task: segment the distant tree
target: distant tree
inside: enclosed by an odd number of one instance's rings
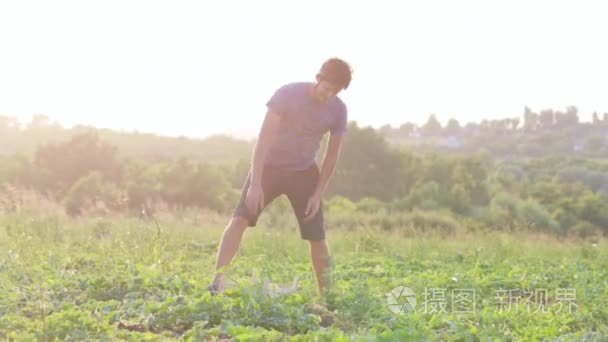
[[[408,197],[408,206],[410,209],[417,208],[425,210],[431,210],[441,208],[443,199],[442,198],[442,193],[440,190],[440,185],[435,181],[428,181],[426,182],[420,182],[415,185],[412,190]]]
[[[511,194],[503,192],[498,192],[491,200],[488,209],[488,216],[486,224],[498,230],[514,230],[518,223],[518,207],[519,199]]]
[[[598,124],[602,121],[599,118],[599,116],[597,112],[593,112],[592,117],[592,121],[593,119],[592,123],[595,125],[600,125]]]
[[[604,147],[605,145],[604,143],[605,139],[601,136],[594,135],[587,138],[584,146],[586,151],[596,154],[600,152]]]
[[[533,131],[537,129],[539,124],[539,118],[538,114],[533,112],[529,107],[525,107],[524,112],[524,130],[529,131]]]
[[[8,116],[0,116],[0,156],[5,155],[20,154],[21,151],[17,151],[21,146],[19,137],[22,135],[20,124],[16,118]]]
[[[121,179],[123,170],[122,165],[117,158],[117,152],[116,148],[100,140],[95,132],[91,132],[71,137],[70,141],[57,144],[40,145],[35,154],[34,163],[37,173],[37,189],[45,191],[50,191],[55,195],[62,197],[66,190],[70,188],[77,180],[93,171],[98,171],[105,181],[119,183]]]
[[[0,132],[4,132],[10,130],[14,130],[18,129],[20,125],[18,120],[15,117],[5,116],[0,115]]]
[[[383,136],[370,127],[361,128],[353,121],[349,126],[349,134],[345,136],[340,159],[337,165],[336,174],[329,186],[328,193],[342,195],[352,200],[358,200],[365,197],[375,197],[382,200],[388,200],[406,194],[415,180],[412,169],[416,163],[415,158],[410,152],[396,150],[391,147]]]
[[[579,109],[575,106],[568,106],[566,110],[566,123],[570,125],[579,123],[578,110]]]
[[[20,186],[27,186],[30,180],[32,169],[30,161],[22,155],[14,155],[9,157],[4,157],[0,156],[0,184],[7,183]]]
[[[564,127],[568,126],[567,121],[567,114],[564,112],[558,110],[554,112],[554,117],[555,123],[554,121],[555,126],[560,127]]]
[[[578,197],[575,207],[576,212],[579,218],[595,224],[603,228],[604,233],[608,233],[608,204],[606,200],[602,195],[593,193],[589,191],[582,196]]]
[[[185,158],[183,158],[171,165],[161,179],[161,195],[163,199],[174,206],[191,207],[204,207],[219,210],[225,209],[231,188],[228,180],[217,165],[206,163],[195,163]]]
[[[517,130],[520,122],[520,119],[518,118],[512,118],[511,120],[512,126],[510,127],[514,130]]]
[[[540,112],[540,116],[539,118],[540,124],[543,129],[547,129],[551,128],[554,124],[555,120],[554,118],[554,114],[553,110],[549,109],[545,109]]]
[[[31,120],[27,125],[26,129],[37,129],[46,127],[50,125],[50,120],[48,116],[43,114],[37,114],[33,116]]]
[[[480,129],[480,125],[476,123],[472,122],[468,122],[464,127],[465,129],[468,133],[469,134],[473,133],[479,130]]]
[[[234,188],[241,188],[243,184],[250,169],[250,161],[246,159],[240,159],[235,163],[234,163],[231,169],[228,173],[229,177],[228,177],[231,184]]]
[[[391,134],[392,130],[392,128],[390,124],[385,124],[379,128],[379,132],[383,135],[388,136]]]
[[[554,220],[549,212],[544,207],[534,200],[529,198],[524,201],[519,201],[517,210],[519,222],[519,226],[532,230],[541,231],[546,231],[552,233],[558,233],[560,229],[559,223]]]
[[[491,122],[488,120],[484,119],[480,122],[479,126],[482,130],[486,131],[490,130],[491,126]]]
[[[421,130],[424,135],[431,136],[438,136],[441,134],[442,128],[441,124],[439,122],[434,114],[432,114],[427,121],[421,128]]]
[[[573,106],[567,106],[566,112],[556,111],[555,114],[555,125],[563,127],[574,125],[579,122],[578,115],[578,111],[577,107]]]
[[[448,191],[450,180],[450,176],[454,169],[455,157],[447,156],[438,153],[432,152],[424,155],[421,161],[422,163],[420,172],[418,176],[419,181],[433,181],[440,185],[442,190]]]
[[[69,215],[80,215],[84,209],[97,207],[99,204],[106,210],[118,210],[121,206],[121,192],[115,185],[104,181],[103,177],[99,171],[93,171],[88,175],[81,178],[74,183],[66,194],[64,202],[66,211]]]
[[[457,183],[453,184],[450,190],[450,196],[449,203],[451,210],[457,213],[462,214],[466,214],[470,207],[471,203],[470,195],[465,188],[463,184]]]
[[[412,123],[408,122],[401,125],[400,124],[399,131],[399,135],[403,136],[407,136],[416,130],[416,125]]]
[[[489,197],[487,189],[488,167],[482,158],[470,156],[460,159],[451,168],[451,174],[449,177],[451,184],[461,184],[467,195],[468,200],[477,205],[485,205],[489,201]]]
[[[499,131],[502,133],[507,133],[510,129],[511,123],[511,119],[506,118],[506,119],[499,120]]]
[[[459,124],[458,120],[452,118],[450,118],[445,129],[446,134],[451,135],[456,135],[460,133],[461,129],[460,122]]]
[[[161,198],[160,192],[162,187],[161,180],[166,171],[167,166],[163,164],[144,163],[136,160],[127,162],[126,170],[126,184],[127,202],[128,208],[135,212],[140,213],[143,211],[150,212],[154,204],[158,202]]]

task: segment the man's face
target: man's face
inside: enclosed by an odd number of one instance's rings
[[[318,76],[317,81],[318,81],[315,87],[315,97],[321,102],[325,102],[332,97],[337,95],[341,89],[337,86],[330,82],[319,77]]]

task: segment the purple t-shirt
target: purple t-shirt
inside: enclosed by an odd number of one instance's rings
[[[277,138],[267,154],[266,163],[272,165],[291,170],[303,170],[312,166],[315,162],[315,157],[320,147],[320,143],[324,135],[329,131],[333,135],[341,135],[345,133],[347,128],[347,110],[345,104],[336,96],[332,97],[325,103],[320,103],[313,98],[309,92],[312,82],[297,82],[287,84],[278,89],[266,105],[279,113],[282,118]]]

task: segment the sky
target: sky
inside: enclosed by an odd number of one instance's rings
[[[463,123],[499,118],[522,117],[525,105],[537,110],[577,105],[582,121],[590,120],[592,111],[608,112],[608,44],[608,1],[479,0],[445,1],[335,1],[321,0],[295,1],[212,1],[148,0],[60,1],[9,0],[0,2],[0,115],[15,116],[25,123],[33,114],[43,114],[67,127],[78,124],[175,136],[203,137],[214,134],[255,137],[266,110],[265,103],[279,86],[289,82],[312,81],[322,62],[332,56],[348,61],[354,70],[351,87],[339,94],[348,107],[349,119],[363,126],[399,125],[407,121],[422,124],[434,113],[442,124],[452,117]]]

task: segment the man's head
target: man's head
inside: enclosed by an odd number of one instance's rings
[[[350,85],[352,70],[346,62],[337,58],[331,58],[324,62],[324,63],[316,76],[317,83],[315,84],[314,91],[314,95],[319,101],[324,102],[333,96],[337,95],[342,89],[345,89]]]

